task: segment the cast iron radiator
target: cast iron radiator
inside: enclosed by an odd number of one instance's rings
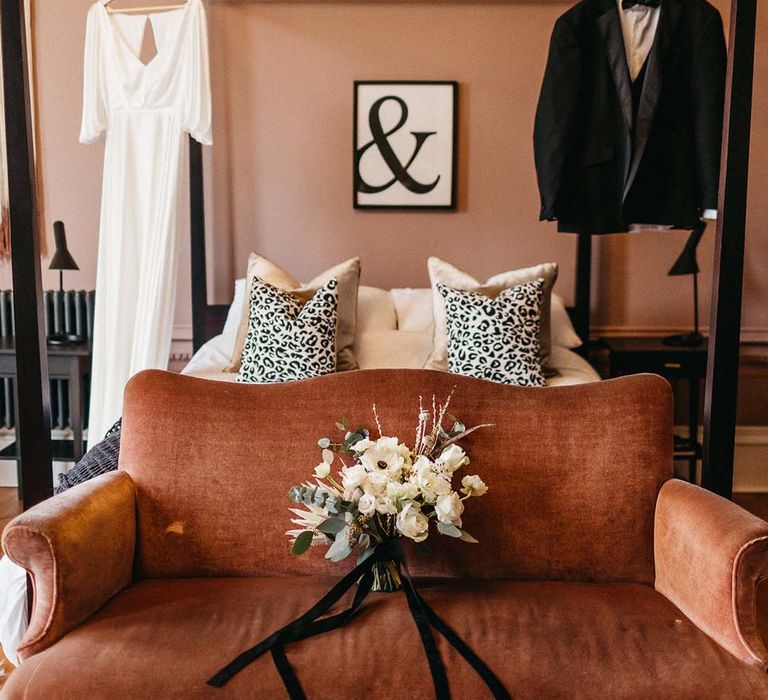
[[[60,333],[74,334],[90,341],[93,333],[94,291],[64,290],[63,295],[63,305],[61,299],[62,294],[59,290],[53,291],[44,291],[45,330],[48,335]],[[65,429],[69,427],[68,380],[50,380],[51,422],[52,428]],[[12,378],[3,378],[0,382],[0,428],[11,429],[15,427],[13,382]],[[15,335],[13,312],[13,290],[0,290],[0,339],[12,339]]]

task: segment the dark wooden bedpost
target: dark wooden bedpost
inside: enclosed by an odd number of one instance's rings
[[[585,233],[579,233],[577,240],[576,276],[574,314],[574,324],[576,332],[583,342],[581,349],[584,354],[588,353],[589,347],[591,304],[592,235]]]
[[[747,197],[756,18],[756,0],[732,0],[721,167],[710,326],[710,335],[704,413],[704,436],[702,486],[730,499],[732,493],[739,361],[744,249]]]
[[[207,305],[206,251],[205,230],[204,189],[202,145],[189,136],[189,166],[190,212],[191,278],[191,292],[193,331],[193,348],[196,352],[208,338],[207,319]]]
[[[1,0],[0,7],[8,176],[12,274],[14,293],[17,410],[16,433],[20,458],[20,491],[26,509],[52,495],[52,467],[50,433],[50,410],[47,353],[43,317],[43,302],[37,209],[35,197],[35,174],[32,137],[31,102],[27,55],[24,0]]]

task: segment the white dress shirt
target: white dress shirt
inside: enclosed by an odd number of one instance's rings
[[[622,8],[622,0],[617,0],[618,7],[630,76],[632,81],[636,80],[651,50],[658,27],[660,12],[660,7],[650,7],[643,5],[636,5],[626,10]]]
[[[650,7],[643,5],[636,5],[626,10],[622,8],[622,0],[617,0],[618,11],[623,35],[628,69],[632,82],[636,80],[649,56],[654,41],[658,26],[660,14],[660,7]],[[703,213],[703,218],[713,220],[717,218],[717,210],[706,209]],[[647,225],[640,226],[633,224],[629,229],[642,228],[647,229],[652,227]],[[660,224],[659,228],[668,228]]]

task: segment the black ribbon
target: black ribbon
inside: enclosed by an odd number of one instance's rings
[[[302,686],[286,655],[285,645],[321,634],[344,626],[352,619],[371,590],[374,578],[373,568],[376,563],[395,561],[401,568],[405,584],[403,588],[411,614],[417,627],[428,662],[437,700],[450,699],[449,684],[444,664],[435,640],[433,629],[442,635],[471,666],[485,683],[496,700],[511,700],[511,696],[500,680],[455,631],[434,612],[418,592],[408,572],[404,553],[398,539],[377,545],[375,553],[344,577],[308,611],[253,647],[243,652],[208,680],[208,685],[221,688],[234,676],[269,650],[291,700],[307,700]],[[352,604],[346,610],[319,620],[356,582],[358,586]]]

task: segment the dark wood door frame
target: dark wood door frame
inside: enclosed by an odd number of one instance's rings
[[[710,334],[704,413],[704,432],[702,485],[729,499],[732,495],[739,361],[745,231],[746,219],[757,0],[732,0],[720,181],[710,324]]]
[[[30,85],[27,55],[24,0],[0,0],[0,18],[2,46],[9,199],[12,276],[13,280],[18,402],[16,427],[20,458],[20,491],[25,509],[49,497],[52,493],[52,468],[50,434],[50,405],[47,354],[43,318],[43,300],[33,147]]]

